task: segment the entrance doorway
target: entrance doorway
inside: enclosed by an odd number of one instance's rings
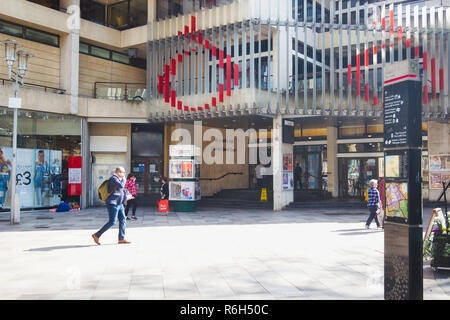
[[[301,182],[296,180],[295,190],[320,190],[327,188],[326,177],[323,173],[324,169],[326,169],[326,152],[326,146],[317,146],[294,146],[294,169],[298,162],[302,170],[301,178]]]
[[[154,158],[134,158],[132,161],[132,171],[136,177],[136,190],[139,195],[147,195],[152,194],[159,193],[161,184],[160,182],[162,166],[162,159],[153,157]]]
[[[339,158],[339,196],[343,198],[364,199],[366,189],[370,180],[379,178],[378,158]]]

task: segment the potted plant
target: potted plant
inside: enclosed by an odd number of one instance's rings
[[[437,221],[436,226],[432,231],[429,236],[425,239],[423,248],[424,250],[424,257],[426,260],[431,259],[430,264],[432,268],[436,269],[440,267],[450,268],[450,236],[446,227],[443,227],[441,222]]]

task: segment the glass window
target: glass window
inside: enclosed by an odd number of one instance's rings
[[[122,1],[124,2],[119,2],[115,4],[111,5],[108,6],[108,25],[113,27],[116,28],[122,28],[127,27],[128,23],[128,5],[129,5],[128,1]]]
[[[91,46],[91,54],[94,56],[106,59],[110,59],[110,54],[111,52],[109,50],[93,46]]]
[[[361,136],[364,136],[365,134],[365,127],[363,126],[359,126],[355,127],[340,127],[339,130],[339,135],[342,137]]]
[[[303,137],[316,136],[327,136],[327,128],[315,128],[313,129],[302,129],[302,135]]]
[[[57,35],[53,35],[48,33],[32,29],[25,28],[25,39],[31,40],[54,46],[59,46],[59,38]]]
[[[23,36],[23,27],[18,25],[3,21],[0,21],[0,33],[2,33],[18,37],[22,38]]]
[[[118,62],[126,64],[129,64],[130,62],[130,58],[125,54],[118,53],[116,52],[112,52],[112,60]]]
[[[20,195],[21,207],[27,209],[56,207],[61,200],[80,202],[80,196],[68,196],[68,162],[70,156],[81,156],[81,118],[74,116],[19,110],[18,115],[18,127],[17,150],[16,192]],[[3,155],[0,160],[0,166],[5,162],[12,160],[12,113],[5,108],[0,108],[0,148]],[[0,182],[0,208],[9,209],[8,189]],[[10,179],[10,169],[3,167],[0,171],[5,172],[4,176]]]
[[[89,45],[84,43],[80,43],[79,47],[79,51],[80,53],[89,54]]]

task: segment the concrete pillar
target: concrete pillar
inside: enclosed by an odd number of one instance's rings
[[[68,9],[68,15],[67,26],[69,33],[65,34],[60,37],[61,56],[60,81],[60,87],[66,91],[66,94],[70,95],[70,114],[78,114],[78,97],[79,75],[79,49],[80,15],[80,0],[61,0],[61,7]]]
[[[283,170],[283,153],[289,153],[293,154],[293,144],[287,144],[282,142],[282,117],[279,113],[273,120],[272,141],[272,163],[273,185],[273,208],[275,211],[279,211],[289,204],[294,201],[294,190],[282,190]]]
[[[328,191],[332,193],[332,198],[337,198],[339,195],[338,176],[339,172],[338,167],[338,157],[337,159],[338,147],[337,142],[338,132],[337,127],[327,127],[327,160],[328,182]]]
[[[429,160],[430,165],[433,156],[448,155],[450,154],[450,125],[449,121],[443,119],[443,122],[437,121],[428,121],[428,149]],[[442,191],[442,188],[438,189],[431,189],[431,182],[430,180],[429,199],[430,201],[434,201],[438,198]],[[450,199],[450,189],[447,192],[447,199]],[[429,170],[431,175],[433,174],[432,168],[430,166]],[[443,173],[448,174],[448,170],[447,172],[440,172]]]

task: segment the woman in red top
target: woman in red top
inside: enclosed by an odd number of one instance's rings
[[[125,186],[126,189],[134,198],[127,201],[126,209],[125,210],[126,219],[128,220],[137,220],[135,214],[137,206],[137,197],[136,186],[135,182],[136,178],[133,173],[129,173],[127,177],[127,180]],[[132,208],[132,214],[131,219],[128,217],[128,213],[131,206]]]

